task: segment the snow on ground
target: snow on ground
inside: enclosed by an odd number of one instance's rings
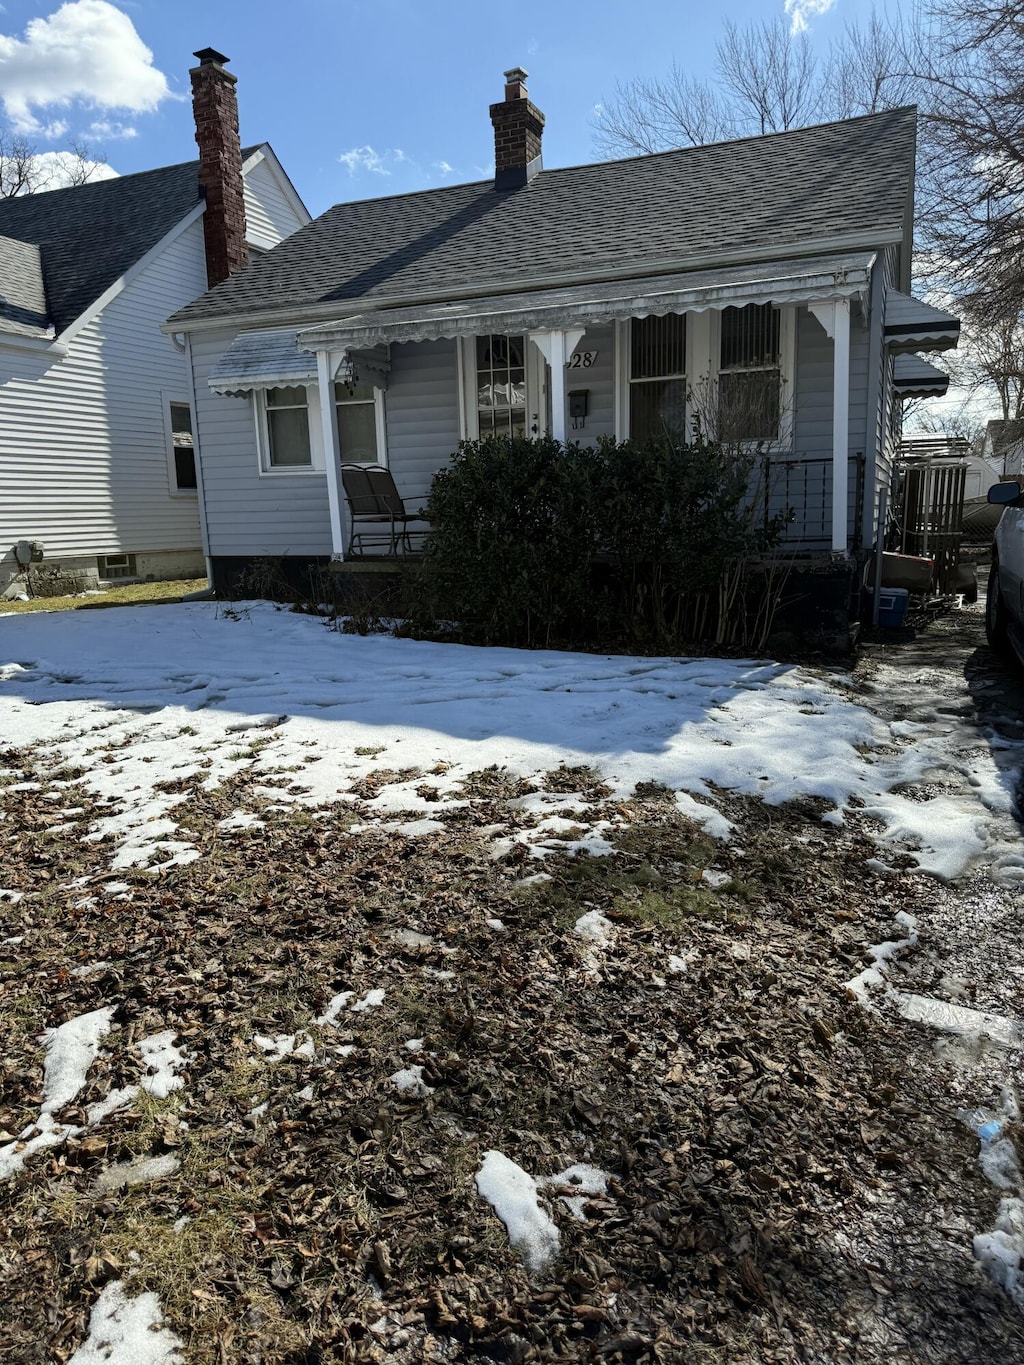
[[[752,661],[617,657],[465,647],[327,631],[322,621],[258,603],[225,611],[212,602],[103,612],[11,615],[0,619],[0,739],[7,746],[39,745],[55,764],[85,767],[84,785],[109,811],[80,837],[115,836],[114,869],[190,860],[198,853],[177,825],[174,808],[188,796],[168,785],[195,777],[211,788],[243,769],[255,774],[261,792],[277,802],[319,803],[352,800],[352,785],[385,768],[398,777],[364,795],[374,817],[422,816],[423,822],[399,822],[410,833],[426,832],[468,774],[495,764],[528,776],[562,765],[593,765],[620,798],[641,782],[658,782],[676,791],[679,808],[724,839],[732,827],[715,805],[715,789],[760,796],[771,804],[806,795],[826,799],[840,822],[852,803],[879,822],[882,838],[910,848],[924,869],[953,877],[971,860],[988,856],[1001,838],[992,821],[1007,810],[1006,779],[984,744],[954,759],[942,747],[941,725],[880,720],[853,698],[843,678],[823,679],[799,668]],[[969,771],[971,794],[912,799],[898,788],[927,778],[952,762]],[[579,839],[566,841],[549,822],[537,833],[536,855],[555,846],[605,852],[607,825],[591,825],[583,807]],[[1024,877],[1024,856],[999,847],[1003,866]],[[246,828],[246,819],[231,817],[226,830]],[[419,793],[426,775],[433,793]]]
[[[540,1204],[537,1181],[518,1165],[498,1151],[492,1150],[485,1153],[476,1181],[478,1192],[491,1206],[506,1228],[511,1246],[521,1254],[527,1269],[532,1275],[542,1272],[559,1253],[560,1237],[557,1227]]]
[[[113,1281],[104,1287],[92,1309],[87,1338],[70,1359],[67,1365],[179,1365],[183,1362],[182,1343],[172,1332],[162,1326],[162,1314],[157,1294],[150,1292],[129,1299],[122,1281]]]

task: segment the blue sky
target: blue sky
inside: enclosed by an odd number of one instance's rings
[[[391,194],[486,176],[493,151],[487,104],[501,98],[503,69],[518,64],[530,71],[530,95],[545,113],[544,163],[551,167],[594,160],[594,106],[614,92],[616,81],[664,73],[674,61],[697,75],[710,71],[723,17],[740,24],[784,14],[785,0],[735,0],[728,8],[655,0],[524,1],[494,7],[463,0],[254,0],[117,0],[6,0],[0,7],[0,126],[24,132],[44,151],[83,137],[122,174],[195,156],[187,76],[193,50],[210,45],[227,54],[237,77],[243,143],[270,141],[313,214],[340,200]],[[824,50],[848,20],[867,16],[872,0],[789,0],[788,17],[805,22],[814,44]]]

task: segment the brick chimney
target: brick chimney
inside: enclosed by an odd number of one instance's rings
[[[190,70],[197,144],[199,148],[199,184],[207,205],[203,216],[208,283],[211,288],[243,268],[248,261],[238,109],[235,89],[237,77],[224,68],[228,58],[211,48],[194,52],[200,64]]]
[[[545,119],[543,113],[530,101],[525,83],[528,73],[517,66],[505,72],[505,97],[503,102],[492,104],[489,111],[495,134],[495,189],[501,191],[514,189],[526,185],[542,169],[541,142]]]

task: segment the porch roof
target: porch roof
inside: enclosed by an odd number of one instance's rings
[[[940,351],[956,347],[959,340],[960,320],[951,314],[891,287],[887,289],[884,334],[890,350],[895,352]]]
[[[545,290],[513,293],[429,305],[366,311],[297,332],[297,345],[309,351],[359,349],[388,343],[417,342],[489,333],[520,334],[584,327],[628,318],[717,309],[754,303],[816,302],[865,294],[875,253],[861,252],[742,265]]]
[[[315,355],[298,347],[295,328],[250,331],[239,334],[215,364],[208,379],[209,388],[223,396],[242,396],[256,390],[312,384],[317,378]],[[359,372],[371,377],[379,387],[385,387],[389,367],[385,354],[352,349],[351,359],[357,360]]]
[[[944,396],[948,390],[949,382],[949,375],[918,356],[900,353],[894,357],[894,379],[896,392],[905,397],[918,396],[935,397]]]

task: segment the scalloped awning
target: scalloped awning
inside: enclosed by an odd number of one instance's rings
[[[296,344],[309,351],[365,348],[389,343],[418,342],[491,333],[514,335],[590,326],[629,318],[718,309],[755,303],[802,303],[866,295],[874,253],[865,252],[743,265],[555,289],[514,293],[448,303],[369,311],[299,331]]]
[[[316,359],[310,351],[299,348],[295,328],[244,332],[236,337],[214,366],[208,381],[209,387],[222,396],[243,397],[254,391],[280,387],[314,384],[317,380]],[[351,359],[359,373],[377,387],[386,388],[388,362],[384,353],[352,355]]]
[[[891,352],[899,353],[923,351],[941,351],[958,346],[961,321],[953,315],[890,287],[886,292],[886,305],[884,335]]]
[[[932,397],[945,396],[950,382],[948,375],[919,356],[901,353],[894,356],[894,384],[896,392],[903,397],[919,396]]]

